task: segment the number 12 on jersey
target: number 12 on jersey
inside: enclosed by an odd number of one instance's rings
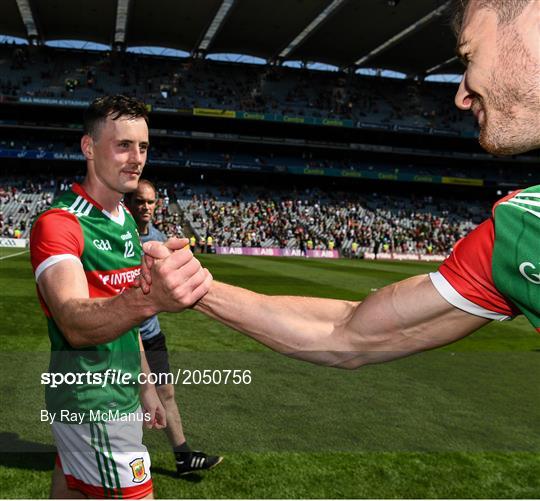
[[[126,240],[125,243],[124,257],[127,258],[132,257],[136,254],[134,254],[134,249],[133,242],[130,240]]]

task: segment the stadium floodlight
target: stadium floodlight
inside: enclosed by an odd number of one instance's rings
[[[116,20],[115,33],[114,40],[115,44],[121,45],[125,44],[128,15],[130,4],[130,0],[118,0],[117,9]]]
[[[27,32],[28,39],[37,39],[39,34],[38,33],[32,11],[28,0],[16,0],[17,5]]]
[[[280,52],[278,57],[282,59],[286,58],[291,51],[299,45],[333,13],[347,0],[333,0],[333,2],[324,9],[285,49]]]
[[[198,47],[197,52],[201,53],[205,53],[208,49],[217,33],[223,24],[227,16],[234,4],[236,0],[223,0],[223,1],[209,27],[202,39]]]
[[[389,39],[385,42],[364,56],[358,59],[354,64],[356,66],[360,66],[364,64],[375,56],[394,46],[408,36],[414,33],[437,18],[443,15],[450,5],[452,1],[448,0],[442,5],[408,27]]]

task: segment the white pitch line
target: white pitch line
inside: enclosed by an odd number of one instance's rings
[[[25,253],[29,252],[29,250],[26,250],[7,256],[0,257],[0,260],[2,260],[17,256],[18,256]]]

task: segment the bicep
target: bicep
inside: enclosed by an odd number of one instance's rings
[[[475,331],[491,320],[468,313],[452,305],[443,298],[432,283],[428,275],[421,275],[391,285],[380,290],[358,305],[345,328],[344,333],[351,351],[351,365],[355,359],[358,365],[381,362],[398,358],[451,343]]]
[[[62,322],[62,317],[65,313],[64,306],[69,300],[76,299],[88,299],[89,295],[88,284],[83,267],[80,261],[73,259],[65,259],[45,269],[39,276],[37,283],[42,296],[53,316],[58,322]]]

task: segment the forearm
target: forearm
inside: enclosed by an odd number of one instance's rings
[[[117,296],[106,298],[89,298],[89,286],[81,263],[71,259],[64,259],[42,271],[38,279],[38,287],[43,299],[56,323],[68,342],[75,348],[102,344],[113,340],[151,316],[162,311],[177,312],[191,306],[206,293],[213,278],[188,251],[179,250],[159,261],[152,269],[150,283],[153,283],[152,290],[143,292],[140,287],[132,287]]]
[[[151,390],[155,390],[155,384],[148,382],[148,377],[151,371],[147,360],[144,347],[141,336],[139,334],[139,341],[141,361],[141,374],[145,374],[145,380],[140,385],[141,392],[143,392]]]
[[[195,309],[249,336],[274,350],[289,356],[324,365],[337,365],[350,347],[345,331],[358,303],[339,300],[290,296],[268,296],[214,281],[207,295],[196,304]]]
[[[139,289],[130,289],[119,295],[109,298],[92,298],[72,299],[64,302],[52,313],[60,329],[68,341],[73,347],[78,348],[97,345],[109,342],[117,338],[130,329],[139,325],[145,319],[155,313],[154,309]]]
[[[155,427],[159,429],[166,426],[166,416],[155,387],[154,383],[148,381],[148,377],[150,373],[150,368],[146,358],[145,351],[142,339],[139,334],[139,343],[141,354],[141,373],[147,374],[145,381],[140,384],[140,396],[142,408],[144,409],[145,415],[145,425],[149,428]]]
[[[452,306],[437,292],[427,275],[422,275],[385,287],[361,303],[324,299],[286,296],[267,296],[224,284],[214,282],[208,294],[196,304],[196,309],[249,336],[274,350],[293,357],[322,365],[328,365],[351,369],[364,365],[389,361],[450,343],[467,335],[490,321],[468,313]]]
[[[139,344],[141,355],[141,373],[143,373],[147,375],[150,374],[150,370],[146,356],[144,347],[141,336],[139,334]]]

